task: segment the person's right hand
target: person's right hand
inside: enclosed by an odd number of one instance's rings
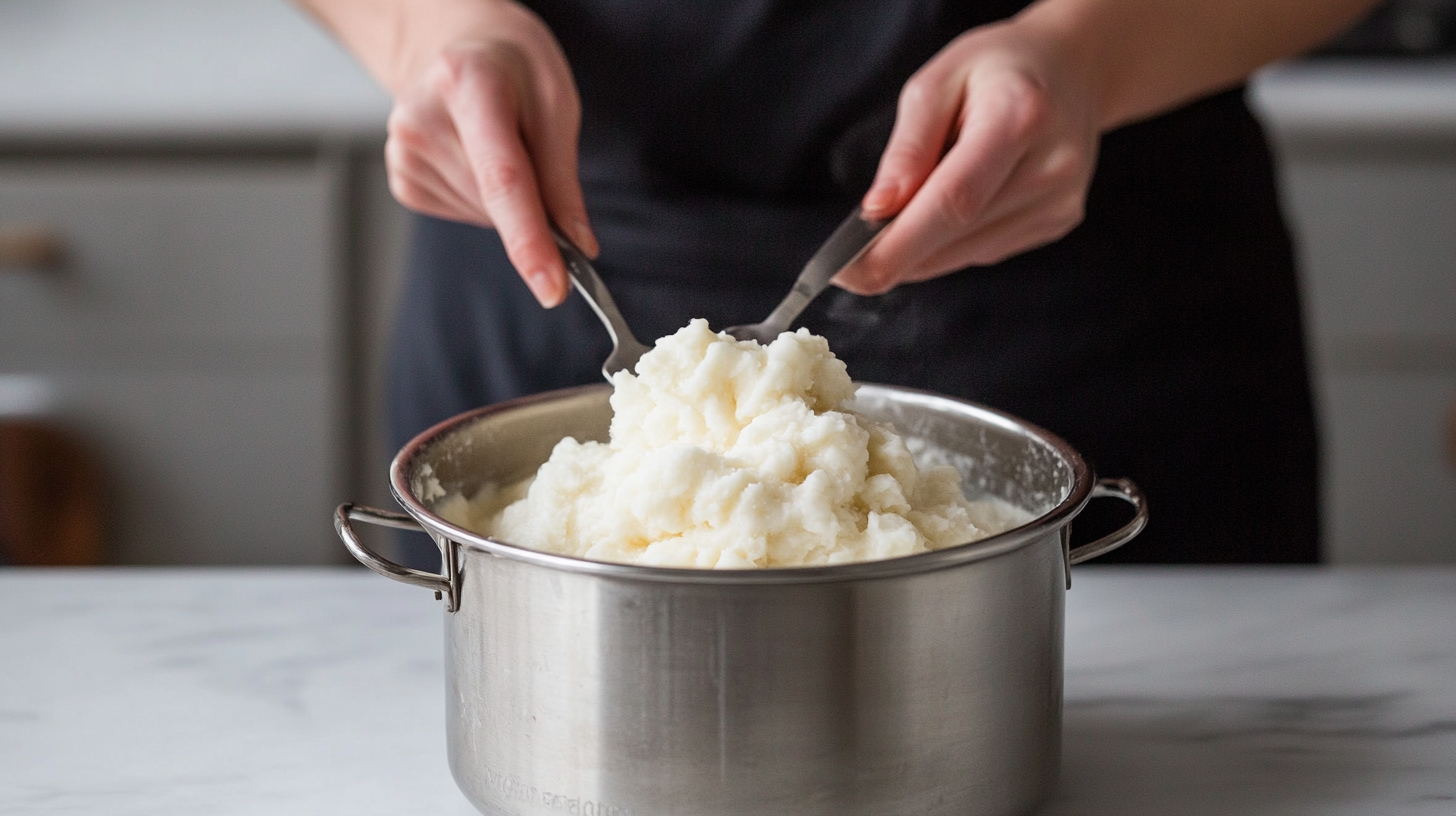
[[[588,255],[595,256],[599,248],[590,227],[577,174],[577,148],[581,102],[562,48],[537,15],[510,0],[470,0],[450,5],[455,13],[408,29],[398,40],[410,52],[396,59],[395,104],[389,119],[385,154],[391,191],[404,206],[431,216],[497,228],[509,258],[538,300],[548,308],[564,300],[569,286],[562,258],[548,229],[548,217]]]

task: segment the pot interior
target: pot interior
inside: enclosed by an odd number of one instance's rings
[[[873,420],[890,423],[904,436],[921,464],[948,464],[960,471],[968,498],[995,496],[1042,517],[1081,502],[1091,481],[1085,465],[1076,451],[1054,435],[1004,414],[961,400],[898,387],[861,384],[852,408]],[[432,511],[435,503],[448,494],[474,496],[487,484],[508,485],[533,475],[562,437],[606,441],[611,418],[610,387],[604,384],[552,392],[503,403],[461,415],[426,432],[401,451],[392,468],[393,487],[406,508]]]

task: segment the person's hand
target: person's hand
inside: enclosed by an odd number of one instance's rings
[[[512,263],[543,306],[555,306],[566,296],[569,286],[563,261],[548,229],[548,217],[589,256],[599,250],[589,225],[577,174],[577,145],[581,105],[570,69],[556,38],[533,12],[507,0],[489,0],[453,5],[460,13],[409,32],[409,55],[399,60],[394,107],[389,119],[386,158],[391,192],[406,207],[432,216],[497,228]]]
[[[1098,148],[1100,121],[1092,89],[1059,48],[1055,38],[1014,20],[973,29],[947,45],[906,83],[900,95],[895,124],[872,185],[862,202],[867,218],[898,216],[866,254],[835,278],[835,284],[857,294],[880,294],[899,284],[926,280],[969,266],[988,265],[1058,239],[1080,223]]]

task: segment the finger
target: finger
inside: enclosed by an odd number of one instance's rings
[[[918,268],[908,271],[903,282],[920,281],[972,266],[990,266],[1016,255],[1056,241],[1068,234],[1084,219],[1085,198],[1079,194],[1059,191],[1032,201],[1023,207],[989,223],[924,260]]]
[[[974,88],[968,103],[965,120],[958,139],[902,211],[860,261],[842,273],[841,285],[876,291],[888,291],[910,270],[922,267],[927,258],[981,226],[987,209],[1026,155],[1046,114],[1041,92],[1028,81],[1013,77]]]
[[[889,141],[881,157],[874,180],[861,202],[867,217],[878,219],[888,218],[901,210],[930,174],[945,150],[961,106],[964,80],[938,69],[933,63],[907,81],[898,98],[896,116]]]
[[[581,249],[590,257],[597,257],[599,245],[589,223],[578,174],[578,143],[580,109],[577,93],[571,77],[544,77],[522,120],[522,132],[527,150],[536,169],[543,202],[552,220]]]
[[[1040,202],[1050,201],[1065,193],[1079,200],[1084,198],[1095,166],[1096,144],[1082,145],[1064,141],[1043,149],[1036,149],[1023,157],[999,191],[983,210],[979,222],[990,225]]]
[[[911,266],[897,267],[898,273],[888,284],[882,276],[863,278],[844,272],[832,282],[852,293],[865,296],[882,294],[897,285],[920,282],[972,267],[993,265],[1013,256],[1059,240],[1077,226],[1083,219],[1085,196],[1059,191],[1027,202],[1023,207],[987,224]]]
[[[479,196],[479,191],[458,134],[448,112],[433,95],[423,102],[400,100],[390,114],[385,152],[387,165],[393,173],[396,169],[417,180],[427,174],[440,180],[455,192],[446,198],[461,201],[460,210],[449,216],[454,220],[489,226],[490,222]]]
[[[957,139],[897,219],[903,241],[913,229],[938,238],[942,244],[980,225],[987,208],[1004,187],[1020,163],[1030,153],[1048,112],[1040,91],[1029,81],[1015,75],[973,87],[966,108],[966,118]]]
[[[441,195],[441,191],[416,179],[400,174],[391,174],[389,180],[390,192],[408,208],[425,215],[455,221],[463,221],[459,216],[459,200],[446,195]]]
[[[566,269],[548,226],[533,165],[520,136],[518,93],[503,72],[477,63],[458,71],[454,90],[446,100],[462,142],[485,211],[500,234],[506,253],[537,299],[548,309],[560,303],[567,293]]]
[[[391,141],[386,143],[386,162],[391,193],[405,206],[432,216],[490,227],[490,222],[477,202],[468,201],[454,185],[445,180],[437,170],[437,165]]]

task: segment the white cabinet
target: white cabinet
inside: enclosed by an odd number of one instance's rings
[[[99,450],[111,492],[113,559],[121,563],[327,563],[340,561],[327,513],[343,492],[347,344],[342,309],[343,163],[329,158],[127,157],[0,158],[0,224],[40,225],[63,244],[68,262],[56,271],[0,267],[0,372],[39,375],[54,384],[59,417]]]
[[[1326,373],[1321,390],[1325,439],[1327,555],[1335,562],[1448,562],[1456,560],[1456,466],[1450,457],[1447,435],[1456,405],[1456,368],[1449,366],[1428,368],[1351,370],[1336,367]]]
[[[1324,460],[1324,529],[1327,559],[1337,563],[1456,562],[1456,59],[1420,60],[1319,60],[1289,63],[1265,71],[1251,86],[1251,101],[1271,133],[1279,159],[1285,203],[1300,256],[1307,305]]]
[[[1456,132],[1444,137],[1403,138],[1367,133],[1345,138],[1302,139],[1286,133],[1281,145],[1284,192],[1302,263],[1314,355],[1324,454],[1324,528],[1327,559],[1336,562],[1456,562],[1456,406]]]
[[[1313,332],[1325,345],[1367,347],[1435,348],[1456,338],[1456,137],[1454,133],[1446,150],[1365,142],[1340,145],[1291,145],[1286,152],[1285,190],[1306,271]]]
[[[390,99],[325,31],[289,0],[8,0],[0,4],[0,224],[40,224],[64,245],[70,260],[58,273],[0,268],[0,374],[38,375],[55,388],[60,418],[101,452],[111,487],[112,555],[120,563],[343,563],[349,560],[329,527],[332,508],[346,498],[387,505],[377,406],[384,320],[398,262],[403,219],[385,192],[381,156]]]

